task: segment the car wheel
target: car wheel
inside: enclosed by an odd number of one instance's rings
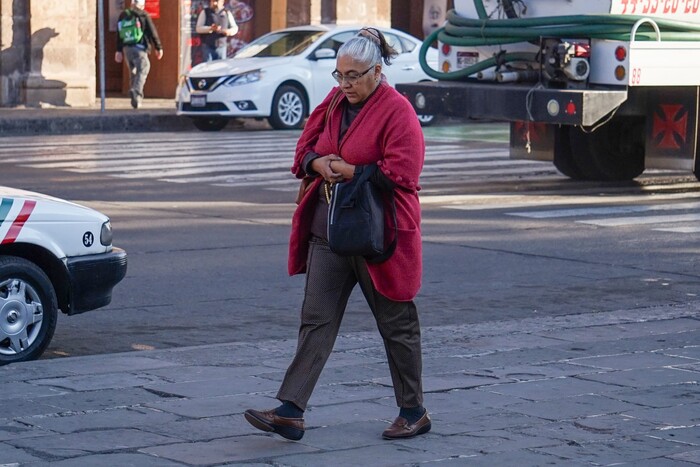
[[[57,320],[57,300],[54,288],[50,280],[42,270],[33,263],[22,258],[7,256],[0,256],[0,365],[16,362],[32,360],[38,358],[48,346],[53,336]]]
[[[417,116],[421,126],[426,127],[432,125],[435,121],[437,116],[433,115],[429,115],[419,114]]]
[[[219,131],[226,127],[228,123],[228,119],[221,117],[197,117],[193,118],[193,122],[196,128],[202,131]]]
[[[273,100],[270,119],[268,119],[271,126],[275,129],[292,129],[301,128],[305,117],[307,113],[307,106],[306,101],[300,90],[294,86],[286,85],[280,87],[275,93]]]

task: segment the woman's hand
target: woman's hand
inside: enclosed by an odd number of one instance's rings
[[[331,169],[340,174],[342,179],[348,180],[353,178],[354,175],[355,165],[346,162],[342,158],[339,157],[335,160],[331,161],[332,165]]]
[[[334,183],[340,181],[343,177],[343,173],[335,172],[331,166],[331,163],[343,160],[339,156],[332,154],[320,157],[313,160],[310,167],[325,180],[330,183]]]

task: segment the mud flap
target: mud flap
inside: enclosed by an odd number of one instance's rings
[[[510,159],[517,159],[552,161],[554,158],[554,145],[555,125],[535,122],[516,121],[510,123]]]
[[[694,170],[698,174],[697,145],[698,97],[698,87],[668,87],[649,94],[647,120],[646,124],[645,163],[646,167],[669,169]]]

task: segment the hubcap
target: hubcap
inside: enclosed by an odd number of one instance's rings
[[[38,293],[30,284],[18,279],[10,279],[0,283],[0,355],[15,355],[28,349],[37,339],[43,319],[43,310]]]
[[[300,97],[298,94],[291,92],[287,92],[281,96],[278,105],[278,112],[281,120],[288,126],[295,126],[300,122],[302,117],[303,105]]]

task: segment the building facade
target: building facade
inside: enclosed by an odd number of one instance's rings
[[[103,15],[105,92],[109,95],[126,95],[129,80],[126,66],[113,62],[117,39],[116,21],[119,14],[132,0],[0,0],[0,107],[63,107],[94,107],[100,93],[100,32],[98,14],[100,2]],[[252,39],[272,30],[290,26],[309,24],[363,24],[395,27],[423,38],[424,11],[451,7],[452,0],[220,0],[235,16],[240,28],[239,33],[229,43],[230,54]],[[209,0],[146,0],[146,8],[153,18],[164,48],[163,60],[154,59],[145,90],[146,97],[173,98],[180,75],[198,61],[199,37],[192,32],[197,15]]]

